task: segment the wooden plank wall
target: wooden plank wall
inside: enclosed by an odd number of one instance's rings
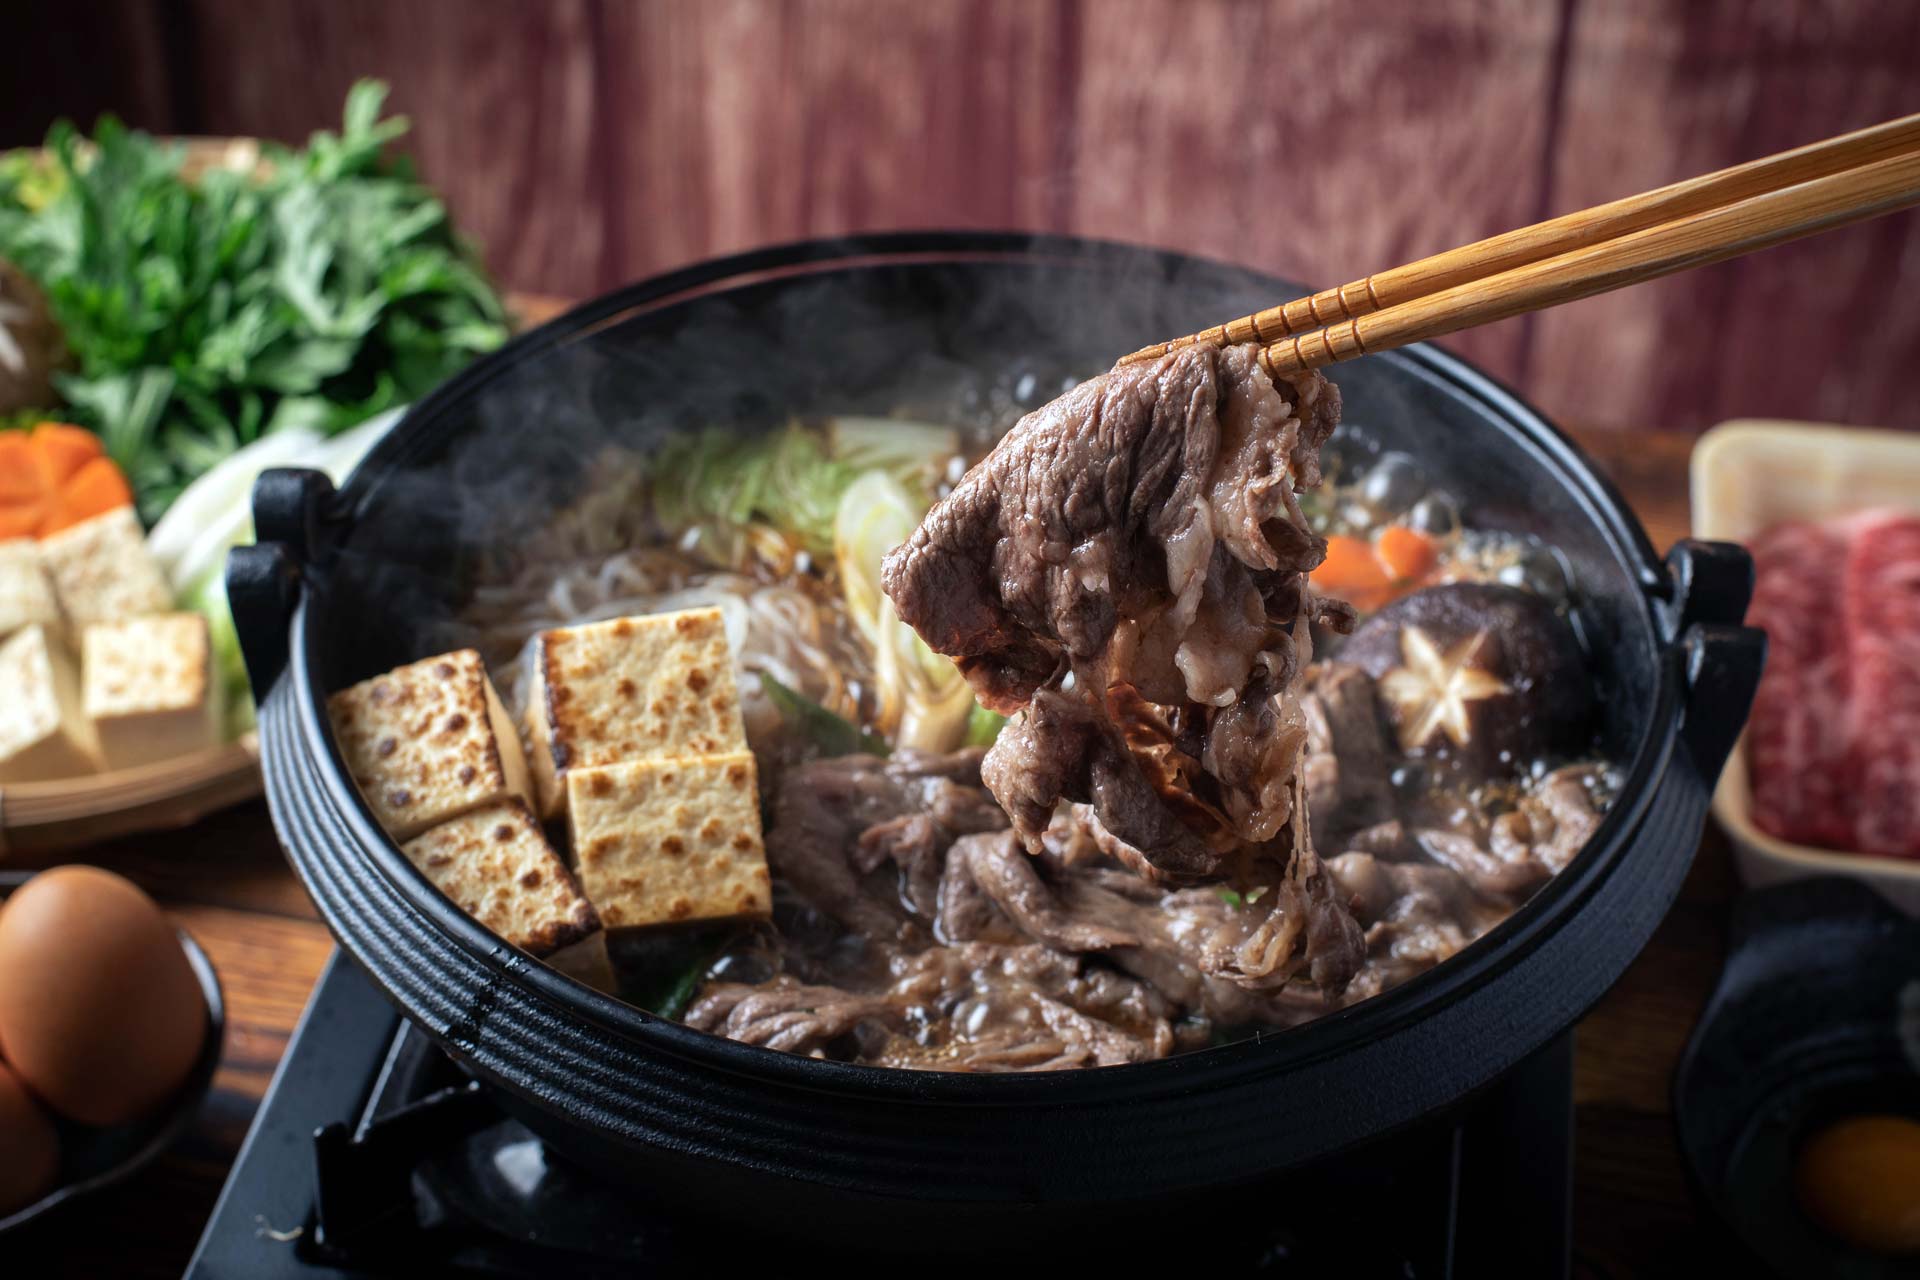
[[[1224,257],[1328,284],[1560,211],[1920,108],[1920,7],[1907,0],[786,0],[327,0],[65,0],[33,6],[0,71],[0,145],[36,141],[52,117],[114,109],[151,129],[298,138],[331,121],[355,76],[380,75],[416,124],[412,147],[509,287],[577,296],[707,255],[792,237],[905,226],[1019,227],[1115,236]],[[1797,416],[1920,427],[1920,219],[1912,215],[1458,337],[1453,344],[1569,420],[1696,429],[1736,415]]]

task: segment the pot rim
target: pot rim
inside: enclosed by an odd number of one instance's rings
[[[301,741],[322,753],[318,777],[355,844],[410,906],[498,981],[510,982],[564,1013],[581,1017],[639,1049],[664,1052],[698,1067],[773,1084],[921,1103],[1002,1106],[1048,1105],[1068,1098],[1118,1101],[1192,1089],[1209,1080],[1288,1071],[1418,1021],[1486,984],[1525,958],[1597,889],[1632,844],[1678,745],[1684,682],[1673,621],[1660,606],[1672,586],[1645,533],[1616,490],[1565,435],[1498,380],[1425,343],[1375,357],[1402,363],[1478,402],[1489,425],[1508,431],[1577,496],[1584,515],[1605,533],[1613,555],[1638,585],[1634,642],[1652,647],[1656,670],[1654,704],[1616,803],[1579,855],[1500,925],[1440,965],[1387,992],[1301,1025],[1151,1062],[1050,1073],[977,1074],[887,1068],[820,1060],[733,1041],[636,1009],[526,959],[439,894],[374,821],[338,754],[311,661],[320,644],[320,615],[305,592],[293,612],[289,667]],[[1045,263],[1093,269],[1110,262],[1149,263],[1169,272],[1200,266],[1262,281],[1283,297],[1289,284],[1229,263],[1116,242],[1046,234],[918,231],[798,241],[706,261],[616,289],[528,332],[451,379],[414,406],[348,479],[342,498],[354,521],[377,499],[384,480],[430,443],[419,427],[527,360],[633,315],[766,280],[876,267],[966,262]]]

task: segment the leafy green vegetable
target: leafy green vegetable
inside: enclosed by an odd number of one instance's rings
[[[900,618],[881,586],[884,555],[911,536],[924,511],[900,481],[881,469],[862,472],[842,496],[834,530],[834,552],[849,619],[873,648],[878,706],[873,723],[900,747],[939,752],[951,751],[963,742],[975,703],[969,685],[953,661],[932,651]]]
[[[41,422],[49,420],[60,420],[61,414],[40,409],[28,408],[9,413],[0,413],[0,431],[19,430],[30,430]]]
[[[834,524],[841,497],[859,474],[858,468],[828,456],[816,434],[793,425],[754,438],[716,429],[679,436],[662,450],[655,463],[655,515],[672,534],[698,528],[726,550],[714,558],[727,563],[743,529],[756,522],[769,525],[817,557],[831,556],[834,545]]]
[[[185,607],[200,613],[207,618],[214,678],[221,683],[224,712],[223,738],[232,740],[255,725],[255,709],[237,633],[226,599],[223,568],[216,567],[204,575],[180,601]]]
[[[772,676],[762,673],[759,677],[763,690],[788,723],[807,737],[828,756],[856,754],[888,755],[891,749],[885,740],[865,731],[814,701],[786,686]]]
[[[963,745],[984,747],[993,745],[1008,718],[976,703],[969,712]]]
[[[348,94],[341,133],[317,132],[304,150],[265,147],[259,175],[214,169],[190,184],[181,174],[182,151],[103,117],[90,144],[65,122],[55,125],[45,143],[53,162],[36,168],[17,161],[0,170],[0,253],[41,283],[78,367],[58,381],[69,417],[97,430],[134,487],[149,522],[190,482],[231,452],[265,434],[297,425],[333,435],[386,408],[416,398],[507,335],[500,301],[451,227],[443,204],[385,149],[408,129],[404,118],[380,119],[385,86],[362,80]]]
[[[1215,886],[1215,894],[1227,905],[1237,909],[1245,905],[1246,899],[1239,892],[1224,886]]]
[[[962,455],[959,431],[953,428],[898,419],[845,416],[833,419],[827,429],[832,456],[860,468],[883,471],[911,491],[922,509],[932,504],[937,485],[951,462]]]
[[[689,1005],[717,959],[740,934],[737,924],[679,926],[623,941],[618,968],[622,998],[663,1018],[678,1019]]]

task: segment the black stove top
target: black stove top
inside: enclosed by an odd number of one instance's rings
[[[760,1254],[793,1265],[795,1248],[743,1233],[737,1212],[720,1238],[711,1224],[668,1221],[592,1174],[567,1164],[498,1107],[421,1033],[406,1025],[350,961],[336,952],[316,989],[189,1266],[188,1280],[369,1280],[388,1276],[552,1277],[580,1280],[711,1271],[718,1239],[731,1263]],[[1309,1227],[1244,1226],[1223,1248],[1228,1273],[1310,1277],[1337,1269],[1345,1280],[1513,1275],[1552,1277],[1567,1274],[1571,1131],[1571,1036],[1539,1054],[1447,1123],[1428,1127],[1304,1175],[1357,1208],[1352,1219],[1305,1212]],[[1210,1223],[1207,1234],[1218,1243],[1226,1227]]]

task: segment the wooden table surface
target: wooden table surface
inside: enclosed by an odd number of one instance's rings
[[[219,970],[228,1004],[227,1043],[212,1093],[194,1129],[179,1145],[132,1180],[0,1244],[0,1275],[169,1278],[181,1274],[332,943],[278,849],[263,802],[255,801],[216,815],[187,830],[134,837],[79,851],[71,857],[117,870],[145,886],[204,947]],[[1669,1076],[1721,964],[1728,902],[1737,889],[1725,843],[1710,828],[1678,902],[1643,955],[1576,1032],[1575,1274],[1586,1278],[1709,1273],[1708,1243],[1689,1203],[1668,1113]],[[1686,465],[1691,439],[1651,432],[1575,432],[1639,513],[1655,545],[1664,548],[1689,531]],[[24,1249],[47,1255],[43,1268],[16,1270]]]

